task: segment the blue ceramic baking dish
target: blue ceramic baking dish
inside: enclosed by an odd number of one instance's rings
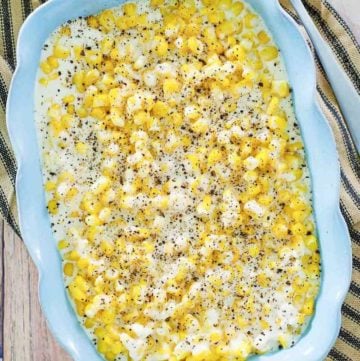
[[[320,240],[322,263],[322,274],[321,287],[316,306],[316,311],[311,323],[299,342],[292,349],[279,351],[275,353],[253,357],[252,361],[316,361],[324,359],[337,338],[341,321],[341,307],[349,286],[351,275],[351,246],[347,228],[339,210],[339,194],[340,178],[338,157],[332,133],[316,102],[316,91],[315,68],[311,53],[296,25],[281,8],[277,0],[247,0],[264,19],[283,55],[293,90],[296,113],[305,143],[312,180],[315,214]],[[39,291],[42,308],[52,332],[67,352],[77,361],[98,361],[102,360],[79,324],[65,292],[62,275],[61,262],[50,226],[42,184],[41,166],[34,119],[34,85],[42,46],[49,35],[55,28],[72,18],[92,14],[105,8],[119,5],[122,0],[50,0],[34,12],[24,24],[20,33],[17,46],[17,68],[11,85],[7,108],[7,124],[11,140],[18,164],[16,188],[21,231],[25,244],[39,271],[40,277]]]

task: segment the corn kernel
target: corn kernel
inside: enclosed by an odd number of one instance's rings
[[[239,44],[232,47],[228,50],[226,51],[226,55],[229,59],[233,60],[242,61],[246,58],[246,53],[244,49],[241,45],[240,46]]]
[[[74,271],[74,267],[72,263],[65,263],[63,270],[65,275],[69,277],[71,277],[72,276]]]
[[[75,146],[76,149],[78,153],[82,155],[86,154],[87,148],[88,148],[87,144],[86,144],[82,142],[77,142]]]
[[[312,315],[314,311],[314,300],[312,299],[308,299],[305,303],[302,310],[303,313],[308,316]]]
[[[180,84],[177,80],[173,79],[165,79],[163,85],[163,90],[165,94],[169,94],[177,92],[180,90]]]
[[[191,129],[196,133],[204,133],[208,130],[209,126],[209,122],[208,120],[204,118],[201,118],[197,120],[191,125]]]
[[[48,210],[50,213],[51,214],[57,214],[58,212],[58,204],[56,200],[53,199],[49,201],[47,206]]]
[[[272,46],[268,46],[261,50],[260,53],[261,58],[265,61],[270,61],[276,59],[278,56],[278,50],[276,47]]]
[[[162,57],[166,55],[168,51],[168,44],[165,38],[160,36],[156,36],[155,39],[156,43],[155,50],[158,56]]]
[[[55,69],[59,67],[59,63],[58,59],[54,56],[50,56],[47,58],[47,62],[53,70],[54,69]]]
[[[152,113],[156,116],[161,117],[163,117],[167,115],[169,110],[166,104],[165,103],[161,101],[157,101],[154,105],[152,109]]]
[[[61,250],[65,249],[65,248],[69,247],[69,243],[65,240],[60,240],[58,243],[58,249]]]
[[[273,95],[279,96],[280,98],[284,98],[288,96],[290,93],[289,86],[287,82],[282,80],[274,80],[272,83],[272,88],[271,90]]]
[[[54,46],[53,53],[54,57],[62,59],[66,59],[70,54],[70,51],[66,48],[63,46],[59,44],[58,44]]]
[[[271,115],[275,115],[277,112],[279,108],[280,103],[279,98],[276,97],[272,97],[268,106],[267,113],[267,114]]]
[[[44,61],[40,63],[40,67],[42,71],[46,74],[50,74],[52,70],[52,68],[48,62],[46,61]]]
[[[306,247],[312,251],[316,251],[318,248],[317,240],[315,236],[314,235],[310,235],[305,237],[305,243]]]
[[[244,8],[244,4],[241,2],[234,2],[231,7],[230,9],[232,13],[236,16],[240,15]]]

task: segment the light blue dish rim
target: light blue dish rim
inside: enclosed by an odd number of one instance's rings
[[[304,139],[312,179],[314,207],[320,242],[322,262],[322,282],[314,316],[310,325],[300,340],[293,348],[270,354],[251,357],[253,361],[319,361],[324,359],[333,345],[338,335],[341,323],[341,306],[347,293],[352,273],[351,243],[347,228],[339,208],[340,171],[335,142],[331,130],[316,101],[316,84],[315,67],[311,52],[293,20],[284,11],[276,0],[247,0],[260,14],[273,34],[284,58],[293,90],[295,109]],[[42,182],[41,167],[34,120],[33,93],[40,52],[45,40],[54,29],[68,20],[77,16],[94,14],[102,9],[119,5],[123,0],[50,0],[35,11],[25,22],[20,32],[17,45],[17,66],[11,85],[7,105],[7,126],[18,165],[16,191],[21,233],[29,252],[39,271],[39,295],[43,312],[54,335],[66,351],[77,361],[98,361],[102,360],[79,324],[66,295],[63,284],[61,262],[52,233],[46,208]]]

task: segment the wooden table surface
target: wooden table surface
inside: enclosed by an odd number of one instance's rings
[[[38,300],[38,279],[37,272],[22,242],[7,225],[1,222],[0,227],[0,316],[3,321],[0,331],[0,356],[3,349],[3,357],[0,361],[71,361],[70,357],[60,348],[50,333],[41,312]],[[340,12],[354,32],[360,42],[360,0],[328,0]]]

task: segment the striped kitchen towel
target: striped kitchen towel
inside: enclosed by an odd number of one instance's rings
[[[353,277],[349,294],[343,307],[343,322],[340,334],[336,344],[326,360],[348,361],[360,361],[360,355],[360,160],[338,106],[330,85],[315,53],[314,54],[317,66],[317,83],[318,100],[332,128],[337,144],[341,165],[341,196],[340,207],[350,230],[353,248]],[[5,122],[5,107],[8,88],[12,73],[16,65],[15,54],[15,47],[17,35],[20,27],[25,18],[38,6],[44,1],[41,0],[0,0],[0,167],[0,211],[3,217],[12,227],[16,233],[20,235],[17,218],[16,203],[14,195],[14,188],[16,172],[16,164],[8,139]],[[332,49],[359,93],[360,93],[360,47],[347,25],[335,10],[324,0],[306,0],[305,4],[309,13]],[[294,12],[288,0],[281,0],[282,4],[287,12],[294,18],[301,30],[305,33],[300,21]]]

